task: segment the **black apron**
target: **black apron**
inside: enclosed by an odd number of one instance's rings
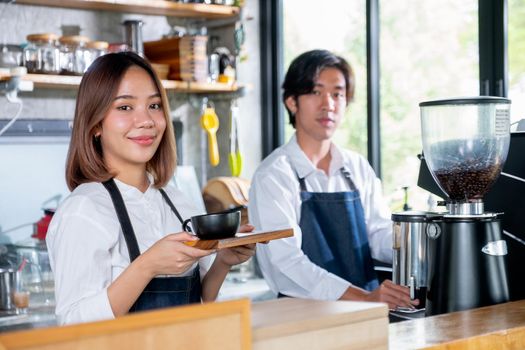
[[[351,190],[344,192],[308,192],[306,188],[305,179],[298,177],[301,191],[301,217],[299,225],[302,232],[302,242],[301,249],[313,263],[361,288],[370,291],[378,287],[378,281],[374,269],[369,244],[363,208],[360,199],[360,195],[351,178],[349,172],[344,168],[340,168]]]
[[[201,285],[199,267],[197,266],[190,276],[180,277],[166,277],[164,278],[156,277],[151,280],[145,288],[129,311],[130,312],[142,311],[201,302]],[[103,183],[110,195],[118,217],[127,246],[130,258],[130,263],[136,259],[140,254],[138,243],[121,194],[113,179],[111,179]],[[182,224],[182,218],[173,204],[163,189],[159,189],[164,199]]]

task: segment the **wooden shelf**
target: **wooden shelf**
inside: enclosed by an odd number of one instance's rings
[[[235,92],[241,87],[235,83],[234,84],[220,83],[207,83],[191,82],[168,80],[162,80],[163,85],[166,90],[172,90],[180,92],[195,93],[220,93]]]
[[[39,74],[27,74],[22,77],[23,80],[29,81],[33,82],[35,88],[42,88],[63,89],[78,88],[81,78],[80,76],[70,76]]]
[[[240,87],[236,84],[214,83],[207,83],[191,82],[167,80],[162,80],[163,85],[166,90],[173,90],[178,92],[195,93],[213,93],[236,92]],[[78,88],[81,80],[81,76],[52,75],[40,74],[28,74],[22,77],[25,80],[33,82],[35,88],[65,89]]]
[[[179,3],[163,0],[16,0],[16,3],[22,4],[68,8],[84,9],[89,10],[99,10],[125,12],[153,15],[158,15],[189,18],[198,18],[217,19],[233,17],[239,14],[239,8],[232,6],[199,4]]]

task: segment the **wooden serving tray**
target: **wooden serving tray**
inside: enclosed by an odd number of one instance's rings
[[[201,249],[220,249],[255,243],[266,243],[272,240],[289,237],[293,236],[293,228],[286,229],[267,232],[238,233],[234,237],[215,240],[198,240],[185,242],[185,244]]]

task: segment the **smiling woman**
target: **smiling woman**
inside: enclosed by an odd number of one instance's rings
[[[66,168],[66,180],[72,192],[57,210],[48,230],[47,240],[51,264],[55,277],[56,313],[60,324],[91,321],[116,317],[131,312],[215,300],[221,285],[231,266],[248,260],[254,253],[254,244],[220,250],[213,259],[214,250],[203,250],[183,244],[196,239],[182,230],[182,219],[200,214],[181,192],[167,185],[175,170],[175,141],[165,92],[149,63],[133,52],[103,55],[93,63],[85,74],[80,85],[70,146]],[[247,225],[239,231],[248,232],[254,228]]]
[[[104,142],[110,143],[111,137],[101,137],[105,125],[111,130],[110,124],[115,124],[115,127],[123,127],[123,123],[137,123],[136,118],[151,118],[152,113],[156,116],[157,122],[161,122],[164,126],[163,130],[158,134],[159,139],[153,150],[154,154],[158,147],[158,153],[154,158],[152,153],[146,162],[146,169],[153,175],[155,186],[160,187],[167,183],[175,168],[175,144],[170,116],[167,110],[161,106],[168,106],[165,92],[160,82],[149,64],[136,55],[127,53],[121,54],[107,55],[102,59],[95,62],[85,74],[80,87],[78,96],[68,163],[66,172],[69,186],[71,190],[87,180],[107,181],[115,175],[105,161],[106,152],[112,153],[110,149],[104,149]],[[78,166],[84,171],[79,173]],[[146,108],[149,113],[142,113]],[[145,129],[141,127],[136,130]]]
[[[95,138],[99,138],[102,145],[104,162],[111,172],[118,169],[123,181],[129,183],[135,178],[142,182],[134,184],[142,191],[146,190],[149,184],[146,177],[137,176],[136,171],[144,176],[146,163],[153,157],[159,145],[168,124],[162,106],[160,94],[152,79],[148,75],[146,71],[141,68],[134,66],[125,73],[112,104],[101,125],[95,128]]]

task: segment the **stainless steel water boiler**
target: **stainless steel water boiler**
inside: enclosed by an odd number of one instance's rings
[[[14,269],[5,267],[6,268],[0,268],[0,310],[14,310],[14,305],[12,299],[12,294],[14,291],[16,271]]]
[[[428,286],[428,266],[429,240],[427,234],[427,228],[429,223],[439,215],[435,213],[419,211],[406,211],[392,214],[393,228],[393,282],[397,284],[410,287],[411,299],[419,299],[420,303],[418,308],[425,308],[426,294]]]

